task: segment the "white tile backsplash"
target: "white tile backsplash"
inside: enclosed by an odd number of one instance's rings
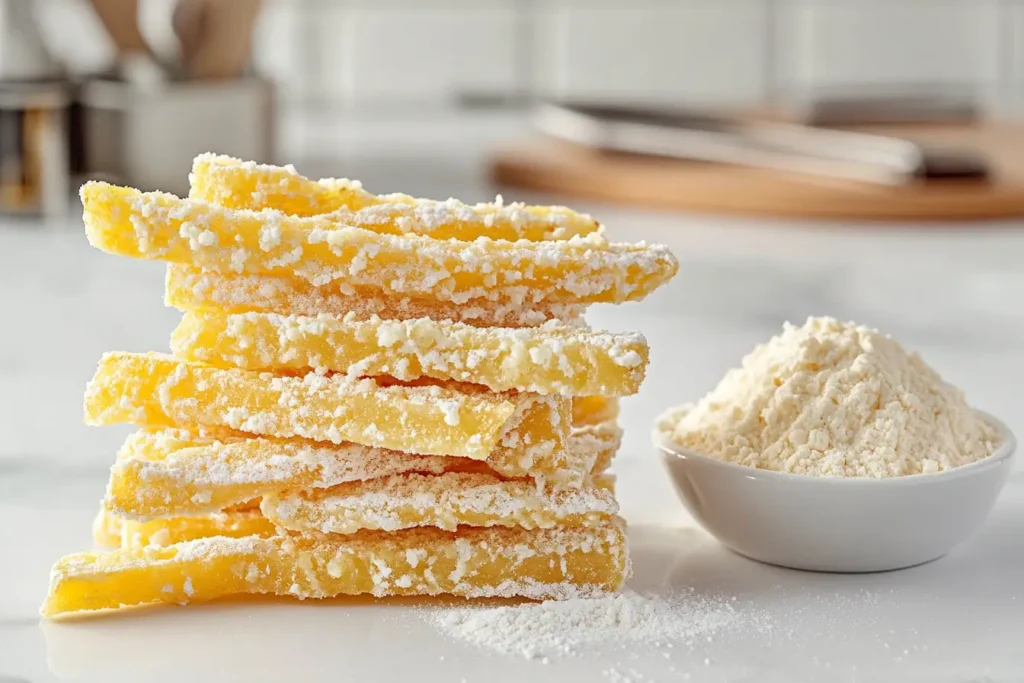
[[[485,3],[460,6],[442,5],[433,7],[412,3],[402,9],[392,5],[376,9],[371,2],[356,7],[335,9],[326,14],[325,31],[327,35],[322,64],[323,84],[328,92],[349,101],[374,102],[446,101],[463,92],[510,93],[518,86],[517,58],[518,40],[516,11],[510,3]]]
[[[1005,81],[1003,89],[1005,102],[1004,107],[1007,111],[1024,112],[1024,1],[1005,8],[1003,15],[1007,24],[1004,28],[1003,39],[1010,44],[1005,51],[1004,75]]]
[[[256,66],[281,82],[283,97],[304,101],[315,100],[333,107],[366,103],[398,106],[448,104],[459,94],[510,95],[531,92],[564,97],[706,105],[743,105],[784,98],[810,86],[916,82],[974,84],[985,101],[1001,111],[1024,101],[1024,0],[511,0],[268,0],[256,30]],[[34,0],[52,50],[76,72],[98,69],[113,56],[109,41],[85,0]],[[165,23],[171,0],[142,0],[146,32],[166,49],[172,42]]]
[[[611,8],[580,4],[543,9],[537,14],[535,77],[538,89],[545,94],[564,98],[625,100],[638,99],[655,102],[717,104],[745,104],[758,102],[764,97],[766,80],[763,66],[767,44],[764,7],[759,2],[725,2],[714,3],[641,3]]]
[[[50,0],[36,3],[34,9],[40,31],[51,54],[72,73],[79,74],[99,71],[111,62],[116,52],[115,46],[106,33],[101,23],[88,3],[74,0]]]
[[[254,43],[257,47],[254,51],[253,59],[254,65],[261,73],[275,80],[281,93],[285,96],[303,96],[317,80],[315,71],[318,67],[314,60],[306,59],[302,49],[302,17],[292,2],[285,0],[266,0],[255,28]]]
[[[997,80],[999,71],[998,4],[984,0],[966,0],[962,2],[910,0],[883,2],[791,2],[785,14],[792,42],[788,48],[784,62],[792,72],[791,82],[796,85],[858,85],[876,83],[894,84],[911,82],[975,84],[988,88]]]

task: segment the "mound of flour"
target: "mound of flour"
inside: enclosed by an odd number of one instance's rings
[[[961,391],[946,382],[923,360],[877,330],[828,318],[810,318],[801,328],[786,323],[782,333],[750,352],[739,368],[729,371],[717,387],[697,404],[670,411],[659,420],[659,429],[670,433],[675,444],[713,458],[768,470],[823,476],[888,477],[939,472],[978,461],[992,454],[1000,440],[999,431],[972,411]]]

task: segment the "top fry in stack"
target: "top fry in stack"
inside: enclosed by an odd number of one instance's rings
[[[270,209],[296,216],[311,216],[329,214],[340,223],[383,233],[424,235],[439,239],[471,240],[481,237],[504,240],[559,240],[598,232],[601,226],[591,217],[560,206],[531,206],[500,203],[467,205],[454,199],[439,201],[415,198],[402,194],[374,195],[366,192],[358,181],[343,179],[323,179],[315,181],[297,174],[293,168],[256,164],[221,155],[203,154],[195,159],[190,177],[191,187],[189,198],[233,209],[263,210]]]
[[[146,193],[92,181],[81,190],[87,235],[94,247],[116,254],[137,258],[156,259],[220,271],[298,277],[318,286],[338,281],[351,286],[372,287],[459,303],[476,299],[489,300],[512,298],[530,302],[583,303],[616,303],[641,299],[673,276],[679,265],[666,247],[610,243],[597,233],[562,241],[508,241],[479,237],[472,241],[443,240],[417,235],[394,235],[353,227],[325,216],[297,217],[270,210],[236,210],[179,198],[163,193]]]

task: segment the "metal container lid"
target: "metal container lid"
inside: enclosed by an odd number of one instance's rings
[[[0,82],[0,110],[10,110],[19,111],[29,109],[62,109],[68,106],[71,100],[71,84],[62,80],[52,81],[8,81]]]

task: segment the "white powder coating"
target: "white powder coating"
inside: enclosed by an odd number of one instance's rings
[[[727,628],[747,627],[763,631],[770,629],[770,624],[761,614],[746,614],[727,599],[704,597],[687,592],[672,596],[646,596],[628,590],[620,594],[604,597],[496,607],[470,607],[427,612],[427,619],[448,636],[498,654],[538,658],[579,655],[589,648],[628,648],[670,642],[688,644]]]
[[[713,391],[692,408],[677,409],[663,416],[658,428],[671,432],[673,441],[680,446],[717,459],[769,470],[821,476],[890,477],[938,472],[975,462],[991,455],[1000,440],[999,432],[970,409],[961,391],[948,384],[916,354],[906,352],[896,341],[876,330],[827,318],[811,318],[800,328],[787,323],[782,333],[744,357],[742,367],[730,371]]]
[[[436,402],[438,407],[444,415],[445,424],[452,426],[458,426],[460,422],[459,405],[457,401],[441,399]]]
[[[556,491],[538,491],[535,483],[529,480],[505,480],[488,473],[446,472],[428,475],[413,473],[394,475],[366,481],[349,482],[327,489],[298,490],[264,495],[261,508],[265,516],[279,526],[293,530],[348,534],[364,529],[392,531],[414,527],[429,526],[454,531],[462,524],[474,526],[515,526],[527,529],[552,528],[561,523],[569,523],[574,526],[599,526],[619,510],[611,491],[594,486]]]
[[[445,302],[393,292],[387,288],[356,288],[345,282],[318,287],[309,286],[294,278],[209,272],[177,264],[169,264],[167,273],[166,304],[185,310],[199,308],[221,308],[231,310],[263,310],[308,315],[328,314],[340,316],[350,313],[364,319],[378,313],[384,318],[401,319],[428,318],[466,322],[478,327],[493,326],[525,327],[536,326],[554,318],[570,324],[579,320],[586,306],[543,302],[526,302],[511,298],[493,301]],[[232,269],[238,273],[243,270],[249,254],[242,250],[232,254]]]

